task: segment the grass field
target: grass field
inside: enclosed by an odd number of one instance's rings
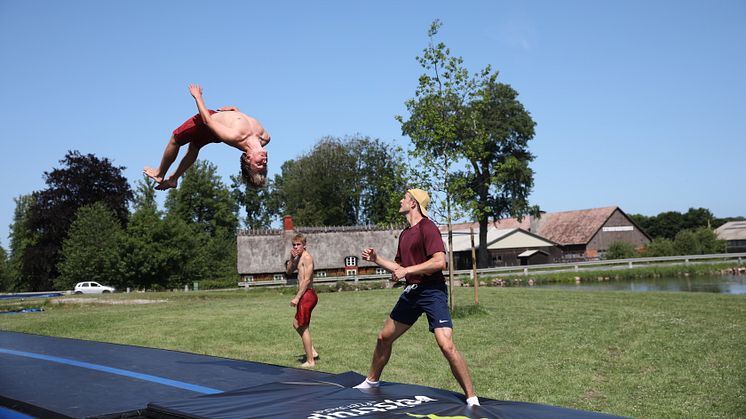
[[[535,402],[642,418],[746,418],[746,296],[698,293],[676,293],[584,292],[511,288],[480,288],[480,310],[468,310],[472,300],[471,289],[458,289],[456,305],[473,314],[455,319],[455,343],[468,361],[479,395],[496,399]],[[291,326],[294,309],[289,306],[292,290],[249,290],[251,291],[125,294],[0,303],[0,310],[42,306],[45,312],[0,315],[0,329],[178,350],[297,367],[297,357],[303,353],[301,343]],[[311,328],[315,345],[322,357],[316,368],[329,372],[355,371],[366,374],[377,333],[401,290],[374,290],[320,293]],[[393,358],[384,372],[383,380],[412,383],[460,391],[423,318],[395,344]]]

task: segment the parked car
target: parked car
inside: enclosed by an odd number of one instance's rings
[[[74,294],[89,294],[112,293],[115,291],[115,287],[105,286],[93,281],[89,281],[87,282],[80,282],[75,285],[74,290]]]

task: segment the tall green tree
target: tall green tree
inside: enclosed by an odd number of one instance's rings
[[[528,165],[534,158],[526,144],[533,138],[535,122],[517,99],[517,93],[510,86],[496,81],[497,73],[488,66],[471,77],[461,58],[450,56],[450,50],[441,42],[436,44],[434,39],[441,25],[436,19],[428,33],[431,42],[418,60],[426,72],[420,76],[415,98],[408,100],[406,106],[410,114],[408,120],[398,116],[404,134],[411,138],[414,148],[412,154],[421,164],[415,171],[430,181],[427,187],[442,194],[441,202],[449,228],[449,246],[452,241],[450,224],[453,210],[462,209],[468,210],[481,225],[478,266],[488,267],[489,257],[486,245],[487,224],[490,217],[497,218],[508,216],[520,218],[528,214],[538,214],[538,208],[528,204],[528,196],[533,186],[533,172]]]
[[[281,174],[275,177],[274,184],[279,213],[292,215],[298,225],[314,226],[376,224],[381,223],[402,222],[394,212],[398,207],[398,200],[406,185],[405,170],[400,150],[379,140],[360,136],[352,136],[344,139],[329,137],[322,138],[309,153],[284,163]]]
[[[281,205],[277,201],[277,195],[275,192],[274,180],[268,179],[267,185],[263,188],[257,189],[247,187],[239,175],[233,175],[231,178],[231,194],[238,204],[244,209],[246,214],[242,223],[245,228],[252,229],[267,229],[271,227],[272,222],[279,218],[279,209]]]
[[[134,195],[133,211],[130,216],[122,246],[122,273],[124,280],[124,286],[138,289],[169,288],[169,279],[173,273],[172,269],[178,269],[180,260],[177,252],[166,244],[171,244],[172,233],[168,230],[156,203],[154,189],[155,183],[146,176],[143,180],[139,180]]]
[[[402,127],[403,134],[409,136],[413,145],[410,154],[420,163],[412,167],[413,178],[418,179],[417,186],[427,190],[432,196],[430,210],[431,214],[445,218],[448,235],[447,242],[450,250],[453,245],[452,218],[459,218],[460,212],[455,197],[457,186],[453,181],[453,169],[461,157],[460,150],[462,138],[460,134],[463,130],[467,120],[466,105],[476,86],[476,80],[470,77],[467,69],[463,67],[463,58],[450,56],[450,51],[443,42],[435,43],[435,38],[442,24],[439,20],[434,20],[428,31],[429,43],[417,60],[426,72],[419,77],[419,83],[413,98],[404,102],[410,115],[407,120],[402,116],[396,116]],[[454,267],[453,255],[449,252],[449,267]],[[452,273],[448,284],[453,284]],[[453,298],[451,298],[451,308],[453,308]]]
[[[236,275],[236,233],[238,226],[238,205],[228,188],[216,173],[216,166],[206,161],[197,161],[185,174],[179,188],[170,190],[165,203],[167,212],[166,219],[168,228],[173,229],[176,236],[188,235],[192,238],[184,243],[191,243],[199,238],[199,244],[193,249],[185,249],[182,242],[173,245],[192,256],[180,270],[181,274],[176,280],[189,282],[193,280],[230,277]],[[173,220],[180,220],[182,224]]]
[[[8,258],[8,254],[4,248],[0,245],[0,292],[5,292],[10,291],[12,286],[11,277],[11,273],[9,267]]]
[[[60,274],[54,281],[55,289],[61,290],[72,289],[77,282],[88,281],[96,281],[103,284],[114,286],[121,289],[125,284],[121,269],[121,249],[124,238],[124,232],[120,223],[115,214],[103,203],[98,202],[93,204],[80,207],[76,213],[76,217],[70,227],[68,237],[64,240],[58,269]]]
[[[230,191],[217,174],[215,165],[207,161],[198,160],[186,173],[178,188],[170,189],[164,205],[168,212],[168,216],[180,218],[188,224],[192,224],[202,228],[210,235],[214,235],[220,231],[234,233],[238,227],[238,205],[231,195]]]
[[[24,287],[33,290],[46,290],[50,288],[58,274],[57,268],[63,241],[78,209],[83,206],[101,202],[114,213],[115,218],[122,226],[126,223],[128,215],[128,204],[132,197],[132,192],[126,179],[122,173],[125,168],[114,166],[108,158],[99,158],[92,154],[84,155],[77,151],[69,151],[60,162],[63,166],[44,174],[46,189],[32,193],[33,199],[28,215],[27,224],[36,241],[25,249],[22,265],[22,275],[30,281]]]
[[[533,171],[529,166],[534,157],[528,148],[528,142],[533,139],[535,123],[529,113],[517,99],[518,94],[510,85],[496,82],[497,72],[480,79],[480,85],[469,104],[469,121],[464,132],[462,151],[469,164],[455,174],[454,183],[458,185],[456,196],[460,204],[468,208],[480,226],[480,245],[478,251],[478,267],[487,267],[490,260],[486,245],[487,227],[490,218],[497,219],[508,217],[521,218],[526,215],[539,215],[539,208],[529,204],[528,198],[533,187]]]
[[[27,250],[36,243],[38,235],[31,231],[28,222],[29,214],[33,199],[33,195],[23,195],[14,199],[16,206],[14,212],[13,222],[10,227],[10,240],[8,270],[9,278],[8,291],[30,291],[30,279],[23,271],[23,263]]]

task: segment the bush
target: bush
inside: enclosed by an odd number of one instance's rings
[[[632,244],[625,242],[614,242],[608,247],[606,254],[606,259],[622,259],[633,258],[638,256],[637,252]]]

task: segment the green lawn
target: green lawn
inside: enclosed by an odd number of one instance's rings
[[[455,342],[469,364],[480,397],[542,403],[642,418],[746,418],[746,296],[699,293],[586,292],[509,288],[480,288],[480,306],[487,312],[455,319]],[[0,310],[44,305],[44,313],[0,315],[0,329],[178,350],[297,367],[296,357],[303,353],[300,340],[291,327],[294,309],[290,307],[291,290],[252,290],[227,292],[120,294],[101,297],[67,297],[63,300],[11,302],[0,303]],[[321,358],[317,368],[326,372],[367,371],[376,336],[400,290],[321,293],[312,324],[312,334]],[[395,344],[393,357],[382,379],[459,390],[423,319]],[[459,288],[456,306],[471,304],[472,289]],[[138,300],[161,301],[142,305]]]

